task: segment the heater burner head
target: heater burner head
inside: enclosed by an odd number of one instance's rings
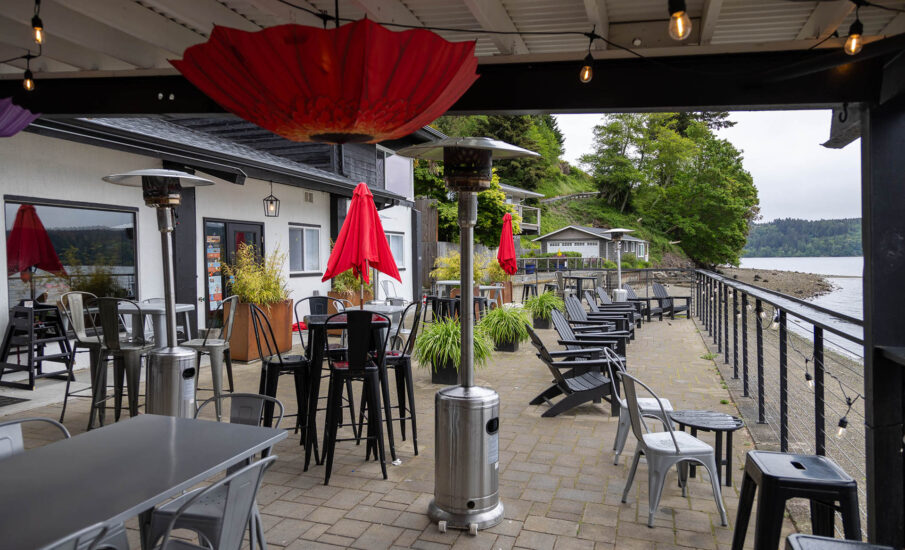
[[[104,177],[103,180],[114,184],[142,188],[145,204],[152,207],[169,206],[176,206],[180,204],[182,188],[210,185],[214,182],[198,176],[175,170],[153,169],[143,169],[121,174],[116,174]]]

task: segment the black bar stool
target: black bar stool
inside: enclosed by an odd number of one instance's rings
[[[858,541],[842,540],[820,536],[797,534],[792,534],[786,540],[786,550],[893,550],[891,546],[879,545]]]
[[[525,283],[523,286],[522,299],[520,300],[524,303],[531,295],[537,296],[537,283]]]
[[[861,535],[857,488],[857,483],[834,462],[825,456],[793,454],[763,451],[749,451],[746,456],[745,472],[740,495],[732,546],[732,550],[742,550],[756,490],[758,494],[758,504],[755,531],[754,550],[775,550],[779,545],[786,500],[793,498],[806,498],[811,500],[811,517],[814,534],[832,537],[833,531],[835,503],[839,501],[846,540],[861,540]]]

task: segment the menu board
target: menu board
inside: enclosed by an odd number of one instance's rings
[[[207,278],[209,302],[209,307],[211,311],[215,311],[223,299],[223,276],[221,268],[222,252],[221,236],[217,235],[206,235],[206,256]]]

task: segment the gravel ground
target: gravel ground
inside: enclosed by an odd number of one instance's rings
[[[822,276],[816,274],[799,272],[740,268],[722,268],[717,271],[726,276],[744,283],[755,285],[802,299],[812,298],[833,291],[833,285]]]

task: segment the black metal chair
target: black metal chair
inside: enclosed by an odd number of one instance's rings
[[[405,420],[411,420],[414,454],[418,456],[417,437],[417,430],[411,357],[414,345],[418,332],[420,319],[423,306],[421,302],[410,303],[403,312],[395,335],[391,338],[390,345],[391,349],[386,354],[386,368],[394,370],[397,394],[398,418],[387,418],[388,423],[398,419],[400,423],[402,441],[406,440]],[[413,307],[415,308],[412,325],[403,342],[404,321]],[[360,414],[360,422],[363,415],[363,410]],[[361,432],[361,425],[359,425],[359,435]]]
[[[258,352],[262,363],[259,388],[259,393],[276,399],[279,377],[285,374],[292,374],[294,379],[298,413],[285,416],[296,416],[296,427],[305,426],[303,420],[307,410],[307,376],[310,364],[306,356],[300,355],[283,356],[279,350],[269,319],[258,306],[250,303],[252,321]],[[272,424],[274,404],[269,402],[264,405],[264,425],[270,427]]]
[[[359,380],[363,382],[363,391],[367,412],[366,456],[367,461],[373,449],[375,458],[379,459],[384,480],[387,478],[383,433],[383,422],[381,408],[389,403],[381,403],[381,394],[380,365],[385,358],[387,335],[374,325],[374,318],[382,318],[390,326],[390,319],[385,315],[366,310],[349,310],[349,311],[332,315],[327,320],[328,325],[333,318],[345,315],[346,329],[349,335],[349,345],[345,357],[341,360],[328,355],[330,377],[323,448],[326,457],[325,486],[331,477],[335,445],[339,441],[360,441],[359,437],[340,439],[336,436],[338,429],[342,424],[342,390],[347,380]],[[384,400],[389,395],[384,391]]]
[[[627,283],[622,285],[627,294],[627,299],[631,302],[635,302],[641,304],[641,313],[646,316],[647,322],[650,322],[653,315],[657,315],[662,322],[663,318],[663,308],[660,303],[660,299],[647,297],[644,298],[638,297],[632,287]],[[656,301],[658,305],[653,305],[652,301]]]
[[[651,285],[656,298],[660,299],[660,303],[664,313],[669,313],[671,319],[675,319],[675,314],[684,312],[687,318],[689,313],[690,296],[670,296],[666,289],[659,283],[655,282]],[[677,303],[677,300],[684,300],[683,304]]]
[[[529,404],[538,405],[545,402],[552,407],[543,413],[542,417],[553,417],[590,401],[599,402],[602,398],[611,402],[611,411],[614,416],[619,413],[618,400],[612,398],[613,394],[611,380],[600,371],[608,365],[608,360],[604,357],[602,348],[587,348],[579,350],[549,351],[530,325],[526,324],[532,343],[538,351],[537,355],[549,369],[554,378],[554,383],[532,400]],[[566,396],[555,404],[550,399],[561,395]],[[565,368],[569,376],[562,374]]]

